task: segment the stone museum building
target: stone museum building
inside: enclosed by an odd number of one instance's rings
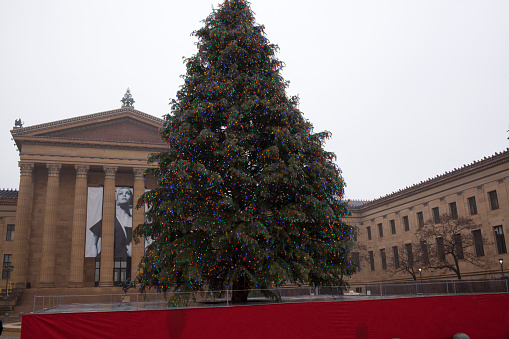
[[[130,277],[134,278],[138,264],[144,252],[144,240],[138,244],[132,243],[132,228],[144,221],[144,209],[136,209],[133,205],[145,190],[154,187],[153,180],[144,178],[148,154],[165,150],[165,144],[161,141],[159,130],[163,124],[162,120],[129,107],[34,126],[14,128],[11,132],[19,152],[20,181],[18,191],[2,191],[0,197],[0,225],[2,233],[0,244],[3,258],[3,279],[10,275],[5,268],[11,265],[10,281],[33,288],[94,287],[110,287]],[[124,239],[123,252],[117,250],[121,235]],[[121,223],[120,213],[124,215]],[[124,199],[123,205],[119,199]]]
[[[138,243],[132,242],[132,229],[144,221],[144,210],[135,208],[135,203],[144,192],[155,187],[155,178],[144,177],[144,171],[152,165],[147,163],[147,158],[151,153],[163,151],[168,146],[161,140],[159,130],[165,121],[129,107],[27,127],[17,126],[11,132],[19,153],[20,182],[18,190],[0,190],[0,257],[3,261],[2,280],[5,285],[8,280],[25,289],[24,303],[31,304],[30,295],[46,294],[112,293],[114,287],[127,278],[135,279],[139,261],[144,253],[144,238]],[[506,236],[509,230],[509,149],[468,165],[372,201],[351,203],[348,223],[356,228],[356,245],[352,255],[361,265],[361,270],[348,281],[350,285],[361,290],[366,283],[411,280],[411,276],[404,273],[393,274],[391,257],[406,255],[409,246],[415,239],[415,232],[424,221],[445,214],[471,217],[479,227],[462,236],[476,238],[476,246],[464,250],[473,251],[489,263],[485,269],[461,262],[462,276],[467,279],[500,277],[499,258],[508,263]],[[427,271],[423,273],[423,279],[456,279],[455,275],[445,271]]]
[[[473,229],[466,230],[456,235],[461,243],[473,245],[463,248],[484,263],[483,268],[464,261],[459,262],[462,279],[475,279],[500,278],[504,263],[509,268],[509,257],[507,253],[507,235],[509,231],[509,148],[505,151],[472,163],[391,194],[371,201],[353,201],[350,207],[351,215],[347,222],[356,228],[356,245],[351,254],[361,266],[361,270],[350,279],[351,286],[359,291],[367,283],[400,281],[414,279],[408,272],[397,272],[395,265],[412,262],[417,253],[427,253],[426,248],[420,248],[431,244],[416,242],[416,231],[429,220],[438,225],[441,215],[446,214],[454,217],[470,217],[477,226]],[[417,270],[421,267],[414,267],[417,279],[458,279],[454,272],[443,270]],[[443,244],[443,238],[427,239],[427,242],[434,241],[433,248],[439,251]],[[429,257],[439,253],[428,253]]]

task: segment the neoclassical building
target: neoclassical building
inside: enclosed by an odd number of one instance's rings
[[[11,132],[19,152],[20,181],[18,190],[0,190],[0,256],[3,260],[2,282],[8,277],[19,286],[29,286],[38,293],[73,293],[79,288],[84,288],[83,292],[104,291],[129,277],[134,278],[144,250],[144,238],[137,244],[130,241],[133,228],[144,221],[144,211],[133,206],[143,192],[156,186],[155,178],[143,176],[144,170],[153,165],[146,162],[149,154],[166,150],[167,145],[161,140],[159,130],[165,121],[129,107],[28,127],[15,127]],[[483,236],[482,254],[491,265],[485,270],[463,263],[461,268],[465,278],[495,277],[500,273],[499,257],[509,264],[506,246],[506,235],[509,231],[509,150],[500,153],[372,201],[352,203],[350,207],[352,213],[347,222],[357,229],[357,247],[365,251],[353,250],[360,259],[361,270],[349,280],[352,287],[374,282],[386,282],[412,279],[408,274],[393,274],[389,257],[396,251],[403,255],[403,249],[415,239],[415,232],[419,224],[437,214],[450,213],[471,217],[480,227],[475,231]],[[424,279],[446,279],[455,278],[449,272],[425,272]],[[27,295],[26,304],[33,303]],[[14,268],[10,275],[6,267]]]
[[[144,170],[153,165],[147,164],[148,154],[165,150],[166,146],[161,140],[159,130],[163,124],[162,120],[129,107],[33,126],[14,128],[11,133],[19,152],[20,181],[19,192],[7,191],[0,197],[2,237],[1,244],[4,270],[3,279],[7,276],[5,266],[13,266],[10,280],[20,285],[35,288],[112,286],[129,277],[134,277],[140,260],[144,252],[144,239],[138,245],[130,241],[133,228],[144,221],[144,209],[135,209],[135,203],[144,191],[154,187],[154,180],[144,177]]]
[[[355,201],[350,205],[351,216],[347,221],[357,229],[355,248],[352,255],[360,262],[361,270],[351,278],[350,284],[360,289],[364,284],[378,282],[389,282],[413,279],[408,273],[394,273],[394,257],[403,262],[416,244],[416,230],[423,225],[426,220],[435,219],[446,213],[453,216],[462,216],[472,218],[478,228],[461,233],[461,237],[472,237],[474,245],[464,249],[486,262],[487,266],[481,268],[466,262],[461,262],[460,267],[463,279],[501,278],[500,258],[509,269],[509,257],[507,253],[506,236],[509,232],[509,148],[505,151],[472,163],[391,194],[371,201]],[[421,272],[423,279],[456,279],[456,275],[444,270],[428,271]],[[420,249],[414,248],[414,253]]]

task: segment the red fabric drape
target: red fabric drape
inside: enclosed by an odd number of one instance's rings
[[[472,338],[509,338],[509,294],[485,294],[483,295],[470,295],[358,301],[323,302],[190,309],[175,309],[155,311],[109,312],[23,315],[21,338],[172,338],[279,338],[357,338],[361,339],[376,338],[451,338],[455,333],[464,332]]]

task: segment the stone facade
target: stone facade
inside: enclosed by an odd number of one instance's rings
[[[13,282],[39,289],[61,288],[60,293],[71,294],[66,288],[73,289],[80,287],[104,290],[113,286],[113,230],[114,190],[116,186],[133,187],[135,202],[144,191],[155,187],[156,179],[142,175],[145,169],[153,165],[147,164],[148,154],[165,150],[167,146],[160,140],[159,129],[164,125],[162,120],[128,107],[45,124],[13,129],[11,133],[20,153],[20,178],[19,191],[0,191],[0,253],[3,259],[12,259],[11,264],[14,268],[10,278]],[[485,257],[490,263],[486,271],[462,262],[462,273],[467,278],[500,277],[499,257],[509,264],[509,255],[498,251],[493,227],[501,226],[505,236],[509,231],[509,174],[509,150],[372,201],[352,203],[350,207],[352,214],[347,223],[357,228],[357,247],[363,249],[360,271],[350,279],[351,286],[361,286],[366,283],[398,281],[412,279],[408,274],[393,274],[387,257],[387,269],[382,268],[381,249],[388,255],[394,246],[402,247],[414,239],[420,212],[425,220],[431,218],[433,209],[438,208],[441,213],[450,213],[451,204],[455,202],[458,215],[472,217],[485,237]],[[87,190],[90,186],[104,188],[102,255],[98,269],[95,258],[84,257],[87,202]],[[144,252],[143,241],[132,249],[131,277],[135,276],[138,264]],[[455,277],[450,272],[425,272],[424,279],[449,279]],[[143,222],[145,213],[139,209],[133,211],[133,227]],[[498,208],[493,209],[487,193],[495,191],[498,199]],[[478,213],[471,215],[468,199],[474,197]],[[373,271],[369,261],[368,251],[373,251]],[[100,282],[95,282],[96,270],[100,269]],[[408,230],[405,230],[404,220],[408,219]],[[366,235],[369,227],[371,231],[371,239]],[[379,223],[384,235],[379,234]]]
[[[469,263],[461,262],[460,267],[463,279],[501,278],[501,268],[498,260],[502,258],[507,267],[509,257],[506,252],[498,250],[495,227],[501,226],[505,243],[509,229],[509,149],[503,152],[473,163],[391,194],[369,202],[356,202],[349,207],[352,214],[348,221],[357,231],[356,241],[357,245],[353,252],[359,253],[361,270],[350,279],[351,288],[369,283],[398,281],[414,279],[407,273],[394,273],[392,258],[394,247],[398,247],[400,257],[404,253],[403,249],[405,245],[416,240],[415,232],[419,226],[419,215],[425,221],[432,218],[434,210],[441,214],[451,214],[451,209],[456,209],[458,215],[472,218],[484,238],[484,259],[488,266],[482,269]],[[422,271],[422,279],[457,279],[455,274],[442,270],[432,271]],[[489,195],[496,196],[498,204],[493,205]],[[477,211],[472,211],[469,206],[474,200]],[[369,252],[373,254],[373,270]],[[471,234],[462,234],[463,237],[474,236]],[[387,259],[382,263],[384,254]],[[371,233],[370,240],[367,233]],[[408,226],[404,227],[407,220]]]
[[[88,187],[104,187],[102,231],[102,250],[100,260],[100,287],[113,286],[113,230],[115,210],[115,186],[132,187],[136,200],[147,189],[155,187],[155,179],[143,175],[145,169],[154,166],[146,163],[149,154],[165,150],[166,146],[160,138],[159,131],[163,124],[162,120],[128,107],[40,125],[13,129],[11,133],[20,153],[20,185],[16,199],[0,199],[2,237],[0,243],[2,254],[12,254],[12,271],[10,279],[15,283],[38,288],[91,287],[95,286],[96,258],[85,257],[85,241]],[[143,240],[138,244],[132,244],[131,277],[135,276],[144,248]],[[144,211],[133,209],[133,228],[144,221]],[[6,240],[7,225],[15,225],[13,240]]]
[[[18,199],[18,191],[14,190],[0,190],[0,259],[2,260],[2,264],[12,262],[12,254],[14,251],[15,246],[14,242],[16,215],[16,207]],[[6,280],[4,279],[8,273],[2,272],[3,285],[2,283],[0,288],[5,288]]]

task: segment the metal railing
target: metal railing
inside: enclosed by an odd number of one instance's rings
[[[363,285],[364,287],[363,294],[374,296],[409,295],[440,295],[459,294],[482,293],[498,293],[509,292],[509,285],[507,279],[500,279],[496,280],[464,280],[442,281],[421,281],[394,283],[380,283]]]
[[[431,295],[445,295],[487,293],[509,293],[509,285],[507,279],[493,280],[422,281],[391,283],[382,283],[359,285],[353,285],[346,290],[337,286],[327,286],[313,287],[309,286],[272,288],[267,290],[255,289],[249,290],[248,299],[251,304],[257,304],[325,301],[360,299],[361,300],[377,298],[412,297]],[[103,312],[112,311],[157,310],[168,308],[168,300],[175,296],[174,292],[159,293],[151,292],[142,293],[83,295],[68,295],[34,296],[33,313]],[[187,307],[214,307],[239,305],[231,302],[233,290],[221,290],[217,291],[180,293],[177,296],[184,297],[191,301]],[[353,291],[356,287],[362,289],[361,294]],[[266,291],[274,297],[268,297]]]
[[[176,294],[174,292],[158,293],[150,293],[105,294],[89,295],[56,295],[34,296],[33,313],[49,313],[118,311],[147,310],[163,309],[168,308],[168,300]],[[305,302],[323,300],[338,300],[341,295],[341,287],[335,286],[318,287],[302,286],[300,287],[282,287],[265,290],[259,289],[253,289],[249,290],[248,298],[250,302],[257,303],[298,302]],[[215,291],[201,292],[178,293],[178,295],[187,297],[192,300],[188,307],[232,306],[237,304],[231,302],[232,289]],[[267,297],[264,292],[272,293],[276,298]]]

